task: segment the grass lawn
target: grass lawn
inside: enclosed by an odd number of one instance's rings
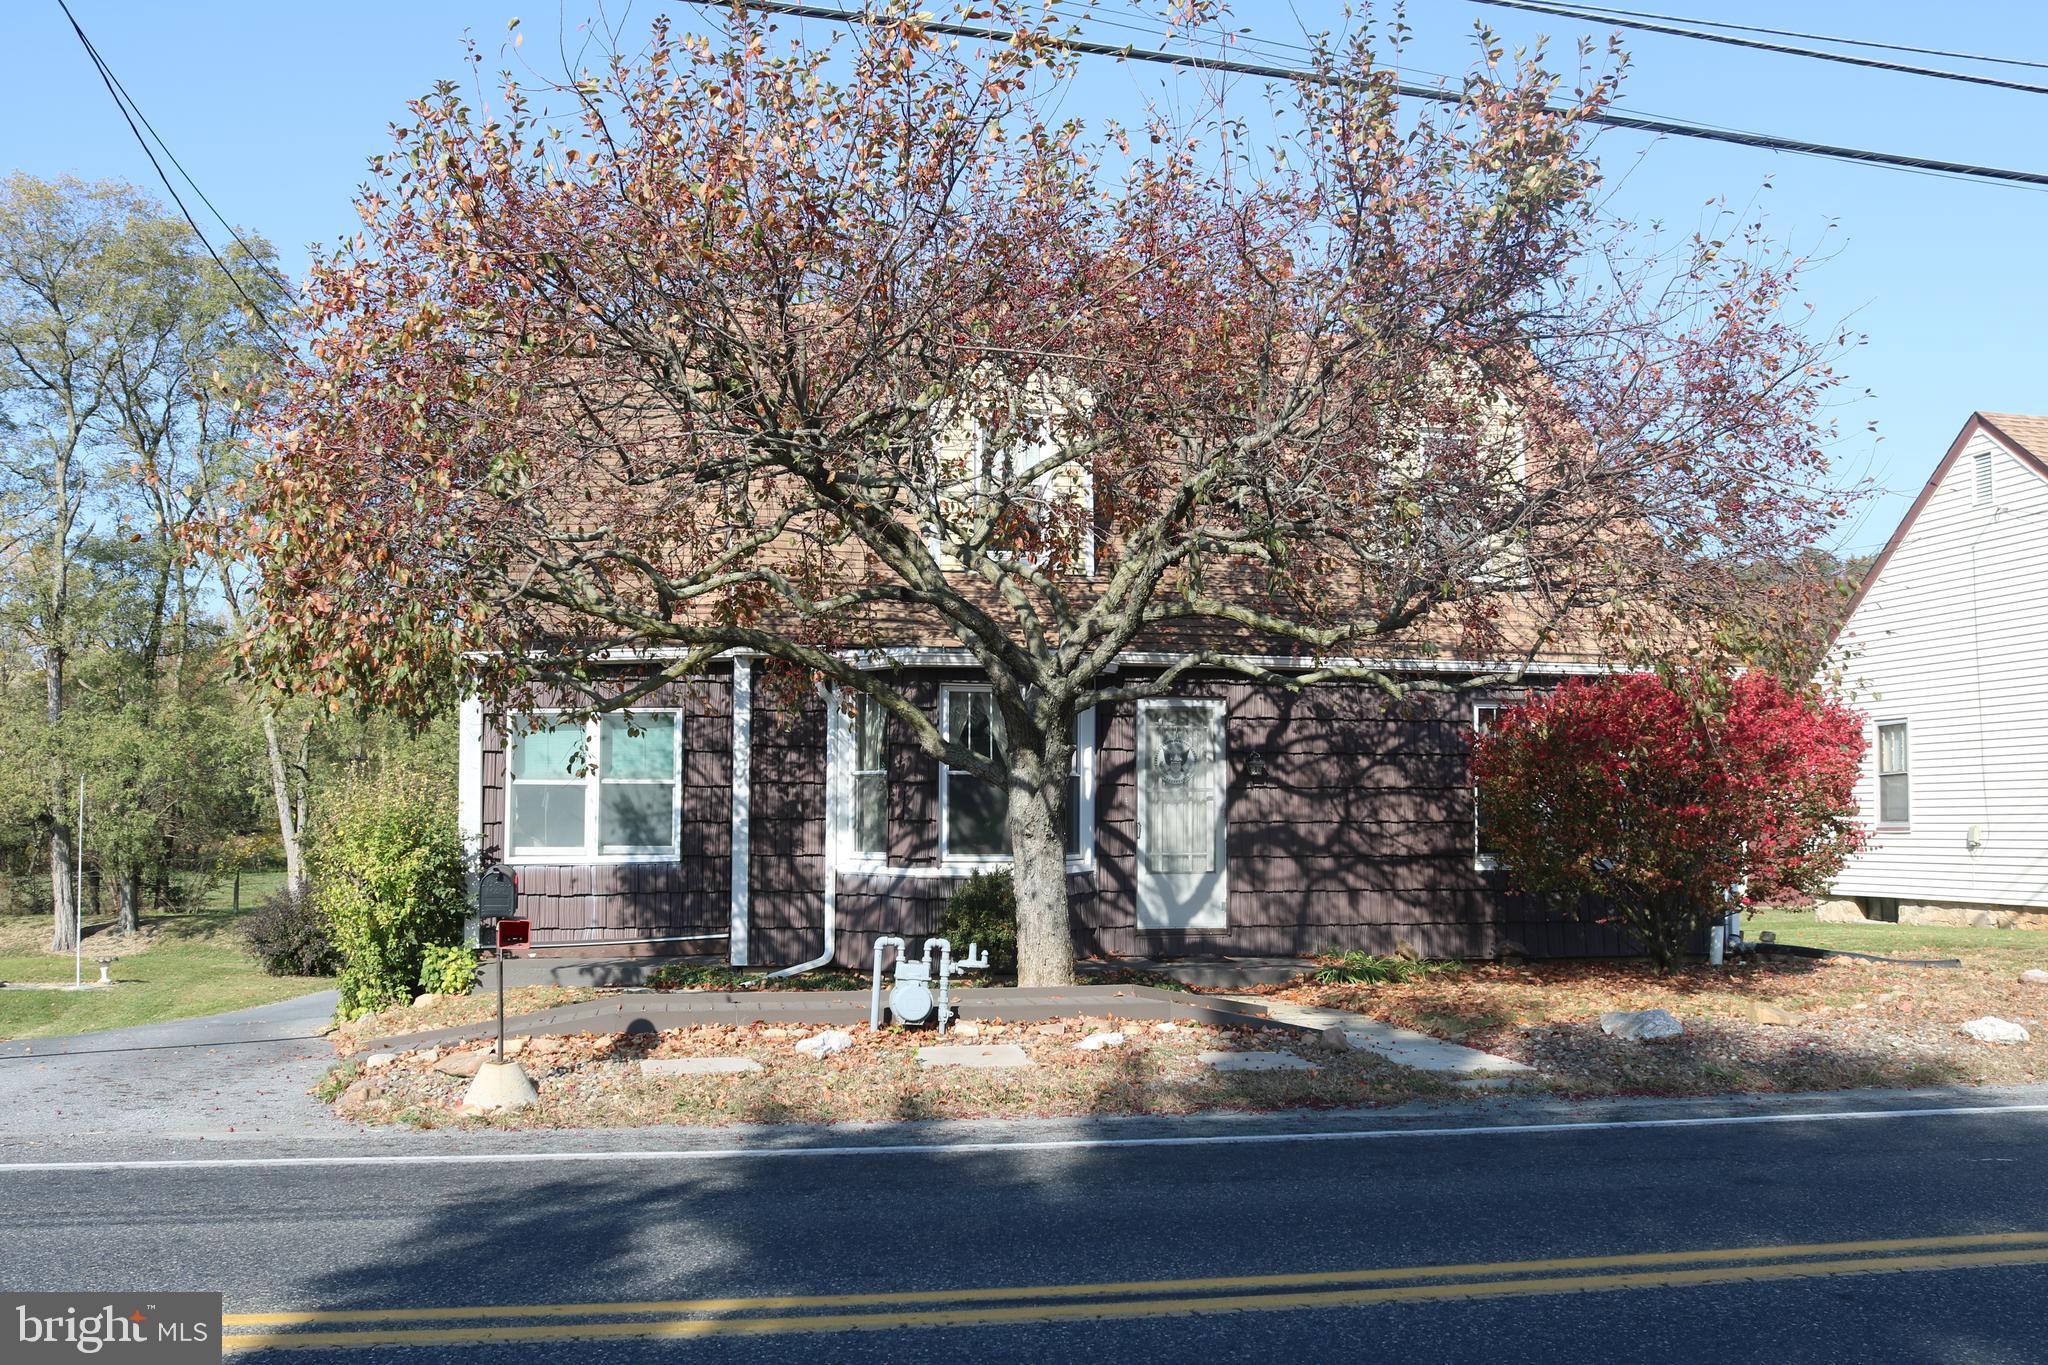
[[[1885,923],[1851,924],[1817,922],[1811,914],[1765,911],[1744,918],[1744,937],[1753,942],[1765,931],[1774,932],[1781,943],[1910,958],[1957,957],[1974,967],[2011,967],[2016,971],[2035,966],[2048,967],[2048,932],[2011,929],[1906,925]]]
[[[46,1037],[160,1022],[269,1003],[331,986],[331,978],[270,977],[247,951],[235,915],[227,909],[230,887],[222,882],[202,910],[185,914],[144,917],[144,940],[138,945],[114,939],[110,930],[87,928],[84,969],[87,980],[97,979],[96,953],[111,949],[120,956],[111,969],[114,987],[80,992],[0,988],[0,1040]],[[0,917],[0,982],[69,982],[73,975],[72,955],[44,952],[50,930],[44,917]],[[243,907],[252,907],[273,889],[264,878],[281,883],[281,874],[247,874],[243,880]]]

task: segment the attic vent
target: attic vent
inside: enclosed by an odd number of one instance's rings
[[[1993,452],[1985,451],[1974,455],[1974,476],[1975,502],[1979,505],[1987,505],[1993,502],[1994,494],[1994,483]]]

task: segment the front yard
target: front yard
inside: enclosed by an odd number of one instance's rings
[[[1783,942],[1909,957],[1960,957],[1961,969],[1757,955],[1720,971],[1700,966],[1668,979],[1635,962],[1463,963],[1392,985],[1324,985],[1305,978],[1260,992],[1299,1003],[1343,1009],[1525,1062],[1539,1072],[1516,1087],[1560,1096],[1667,1095],[2016,1083],[2048,1079],[2048,986],[2022,982],[2021,971],[2048,962],[2048,936],[2019,931],[1817,924],[1810,916],[1768,913],[1748,922],[1750,937],[1769,929]],[[853,1046],[823,1059],[799,1055],[794,1046],[817,1028],[705,1026],[644,1035],[530,1038],[518,1054],[542,1095],[537,1107],[489,1119],[464,1119],[458,1112],[468,1080],[444,1070],[455,1050],[415,1049],[366,1072],[359,1061],[342,1062],[321,1089],[342,1114],[361,1121],[530,1127],[866,1121],[1365,1106],[1476,1093],[1453,1081],[1275,1031],[1076,1019],[1060,1025],[982,1023],[945,1042],[1018,1045],[1032,1065],[991,1071],[921,1066],[915,1050],[938,1040],[928,1031],[848,1029]],[[356,1022],[334,1038],[343,1055],[376,1037],[489,1018],[496,1001],[481,995],[435,1001]],[[1653,1043],[1619,1041],[1599,1028],[1605,1011],[1665,1008],[1684,1022],[1684,1037]],[[1200,1062],[1201,1052],[1287,1051],[1314,1069],[1218,1073]],[[745,1058],[760,1070],[689,1076],[643,1074],[644,1058]],[[1962,1021],[1989,1014],[2022,1023],[2034,1038],[2017,1046],[1979,1043],[1958,1031]],[[512,1014],[587,997],[594,992],[521,987],[508,994]],[[1091,1052],[1073,1046],[1096,1029],[1122,1032],[1122,1045]],[[1758,1022],[1759,1005],[1785,1012],[1790,1023]]]

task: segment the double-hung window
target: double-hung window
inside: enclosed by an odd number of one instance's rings
[[[1910,819],[1910,794],[1908,726],[1904,721],[1880,723],[1877,727],[1877,760],[1879,808],[1879,823],[1885,825],[1906,825]]]
[[[1486,871],[1497,867],[1496,859],[1488,841],[1476,784],[1473,788],[1473,831],[1474,865],[1477,870]],[[1475,742],[1494,727],[1504,707],[1496,704],[1480,704],[1473,707],[1473,738]]]
[[[851,776],[850,853],[857,859],[875,861],[887,859],[887,820],[888,774],[885,741],[887,715],[879,700],[864,694],[853,696],[849,715]]]
[[[515,859],[668,860],[680,854],[681,727],[679,714],[670,710],[606,714],[587,723],[534,716],[508,717],[508,792],[507,853]]]

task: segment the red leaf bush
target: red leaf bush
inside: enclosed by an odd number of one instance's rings
[[[1749,673],[1730,679],[1641,674],[1567,684],[1503,712],[1494,728],[1475,743],[1471,763],[1486,846],[1519,889],[1583,909],[1630,932],[1662,971],[1673,971],[1697,933],[1726,909],[1732,889],[1744,886],[1753,901],[1823,889],[1866,835],[1856,820],[1855,784],[1866,743],[1860,716],[1835,701],[1795,692],[1767,673]]]

